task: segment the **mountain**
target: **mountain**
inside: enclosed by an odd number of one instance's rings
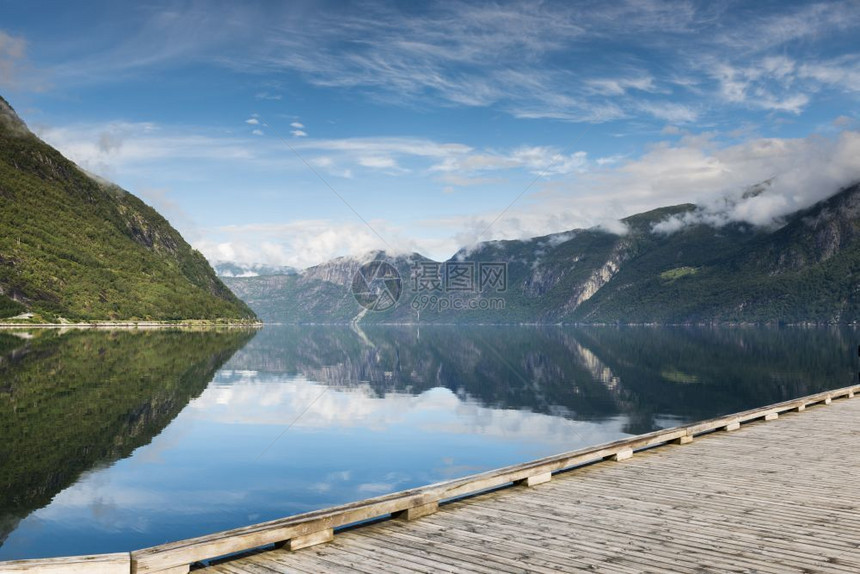
[[[222,277],[223,281],[262,318],[267,322],[278,323],[314,322],[325,323],[347,323],[366,311],[357,303],[352,291],[353,280],[360,267],[372,261],[385,261],[397,268],[401,278],[408,278],[412,266],[418,262],[430,260],[416,253],[392,257],[381,251],[373,251],[360,258],[341,257],[294,274],[248,277]]]
[[[762,228],[738,222],[717,226],[706,224],[703,209],[691,204],[667,207],[625,218],[627,233],[620,235],[598,228],[573,231],[525,240],[487,242],[456,254],[447,262],[433,263],[443,269],[433,289],[421,288],[425,270],[417,263],[430,261],[418,255],[392,260],[401,275],[403,291],[396,307],[380,312],[365,312],[351,294],[352,274],[358,266],[338,259],[286,279],[264,278],[231,278],[229,285],[267,321],[293,323],[331,322],[396,323],[654,323],[667,324],[710,323],[855,323],[860,321],[860,184],[854,184],[809,208],[786,217],[777,225]],[[501,264],[506,272],[504,289],[478,287],[482,266],[490,267]],[[473,289],[445,289],[445,271],[463,268],[473,275]],[[767,193],[767,183],[750,190],[750,194]]]
[[[35,320],[106,320],[139,319],[162,320],[191,319],[255,319],[254,313],[219,280],[206,260],[159,214],[136,197],[114,185],[94,179],[30,132],[5,100],[0,98],[0,271],[0,319],[27,312],[35,314]]]

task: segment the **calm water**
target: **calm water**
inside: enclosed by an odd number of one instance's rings
[[[126,551],[412,487],[850,384],[856,380],[858,331],[813,329],[501,328],[348,328],[271,326],[258,331],[148,332],[40,331],[0,335],[0,560],[72,554]]]

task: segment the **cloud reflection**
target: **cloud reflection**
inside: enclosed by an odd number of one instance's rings
[[[416,395],[391,392],[380,398],[368,383],[345,386],[324,385],[301,376],[245,371],[221,370],[203,394],[189,404],[190,416],[211,422],[230,424],[292,426],[296,429],[360,428],[380,432],[406,424],[430,433],[479,435],[487,437],[568,444],[605,442],[622,435],[624,416],[601,422],[580,421],[529,411],[486,407],[467,395],[460,396],[443,387],[436,387]]]

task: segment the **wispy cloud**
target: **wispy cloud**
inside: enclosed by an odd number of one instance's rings
[[[650,76],[636,76],[628,78],[609,78],[589,79],[585,81],[586,86],[597,94],[612,95],[622,95],[627,93],[632,90],[636,90],[648,92],[655,92],[656,90],[654,78]]]
[[[770,225],[789,213],[805,208],[829,196],[845,185],[860,181],[860,132],[844,131],[832,137],[816,135],[797,139],[760,138],[733,145],[720,144],[707,134],[684,137],[677,145],[661,144],[642,156],[594,170],[574,181],[563,180],[545,183],[525,202],[499,219],[492,227],[490,238],[479,235],[498,215],[497,210],[426,221],[427,226],[447,228],[460,245],[469,246],[482,239],[518,239],[598,225],[612,230],[620,217],[668,205],[696,202],[705,208],[696,221],[719,225],[732,221],[742,221],[755,225]],[[772,181],[767,192],[755,197],[740,199],[742,192],[766,180]],[[676,229],[685,222],[677,221],[662,230]],[[727,205],[726,198],[737,198]]]
[[[489,150],[452,154],[430,168],[430,171],[454,174],[461,177],[465,175],[523,168],[534,174],[546,176],[553,175],[562,175],[585,171],[588,165],[586,152],[580,151],[570,154],[564,154],[556,148],[549,146],[522,146],[507,152]],[[448,179],[448,183],[454,183],[455,179]]]
[[[447,258],[459,247],[479,240],[521,238],[597,225],[609,227],[620,217],[661,206],[692,201],[707,204],[773,177],[773,187],[766,197],[741,204],[730,216],[757,224],[768,223],[791,211],[803,208],[860,178],[860,132],[846,130],[850,117],[835,120],[843,129],[831,137],[815,135],[804,138],[755,138],[728,144],[715,133],[669,129],[673,141],[654,145],[640,157],[590,158],[585,151],[565,152],[551,146],[521,146],[511,149],[477,149],[464,144],[409,137],[386,138],[300,139],[293,144],[302,157],[321,172],[342,178],[368,172],[391,178],[416,177],[438,182],[435,192],[480,186],[495,186],[495,197],[512,198],[523,189],[513,182],[540,178],[527,196],[495,224],[487,236],[477,237],[498,215],[506,199],[458,207],[458,214],[422,218],[418,209],[415,221],[386,217],[371,220],[371,225],[392,245]],[[187,177],[188,160],[193,159],[203,171],[207,165],[233,165],[237,170],[253,173],[307,175],[308,167],[283,150],[283,144],[274,138],[227,135],[222,133],[176,130],[150,123],[111,123],[40,131],[40,135],[89,170],[107,175],[120,169],[123,173],[147,173],[167,159],[182,165],[172,179]],[[309,219],[300,217],[291,222],[199,228],[195,233],[194,245],[212,259],[306,267],[339,255],[357,255],[387,246],[360,222],[333,218]],[[406,199],[399,194],[375,196],[381,201]],[[368,208],[366,216],[373,217],[375,209]]]
[[[462,2],[432,3],[410,11],[395,4],[370,2],[343,6],[339,11],[311,10],[304,6],[220,2],[217,10],[199,1],[168,9],[142,8],[137,19],[122,20],[110,42],[84,54],[71,49],[67,60],[54,64],[49,72],[65,85],[103,83],[197,62],[219,65],[252,77],[271,72],[296,73],[313,86],[354,91],[363,97],[404,106],[493,107],[520,118],[599,123],[631,118],[692,123],[708,112],[708,100],[797,115],[826,89],[857,90],[856,53],[847,43],[841,61],[831,54],[819,63],[787,70],[779,65],[791,62],[794,47],[802,41],[805,60],[824,57],[813,47],[835,33],[848,38],[860,29],[860,4],[849,0],[729,11],[727,4],[693,1],[627,1],[613,2],[468,3]],[[19,60],[23,40],[5,34],[0,37],[0,73],[8,76],[9,62]],[[280,92],[268,89],[255,92],[258,100],[281,100]],[[616,74],[605,74],[609,64]]]
[[[214,130],[203,130],[193,127],[172,126],[168,128],[151,122],[116,122],[85,124],[74,124],[62,127],[32,126],[38,135],[85,169],[109,178],[121,172],[125,173],[161,160],[183,160],[228,161],[249,162],[260,156],[260,150],[246,138],[225,135]]]
[[[32,90],[39,91],[45,89],[46,85],[33,70],[27,57],[27,42],[24,37],[10,34],[0,28],[0,89],[7,90]]]
[[[798,41],[812,41],[819,40],[835,32],[839,33],[857,28],[860,21],[860,4],[851,0],[831,0],[822,2],[801,3],[795,6],[789,5],[781,6],[777,12],[746,12],[729,26],[721,27],[713,37],[714,42],[737,53],[761,52],[782,47]]]
[[[790,85],[796,71],[781,67],[780,52],[766,53],[795,41],[816,41],[829,32],[845,33],[860,26],[860,9],[855,2],[820,3],[777,12],[760,9],[746,21],[741,12],[730,13],[719,6],[695,2],[653,2],[628,2],[573,5],[560,3],[475,5],[452,3],[408,15],[385,5],[363,7],[362,16],[350,14],[304,22],[301,30],[285,27],[284,36],[269,43],[260,57],[249,64],[299,71],[316,86],[367,89],[367,95],[389,102],[440,101],[459,106],[494,106],[521,118],[544,118],[582,122],[604,122],[633,117],[680,122],[695,122],[707,107],[693,104],[704,95],[730,103],[798,114],[828,80],[835,81],[834,73],[806,73],[806,83]],[[606,78],[603,56],[590,50],[605,43],[608,56],[623,63],[624,75]],[[718,80],[717,90],[709,93],[706,80],[709,66]],[[752,50],[759,63],[744,67]],[[686,99],[694,85],[699,98]],[[853,84],[843,77],[837,81],[843,86]],[[349,44],[349,53],[340,49]]]

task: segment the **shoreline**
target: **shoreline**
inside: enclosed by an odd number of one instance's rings
[[[54,323],[6,323],[0,322],[0,329],[41,328],[119,328],[139,329],[182,327],[246,327],[259,328],[263,326],[264,322],[241,322],[237,321],[225,322],[202,320],[186,320],[174,322],[154,321],[101,321]]]

